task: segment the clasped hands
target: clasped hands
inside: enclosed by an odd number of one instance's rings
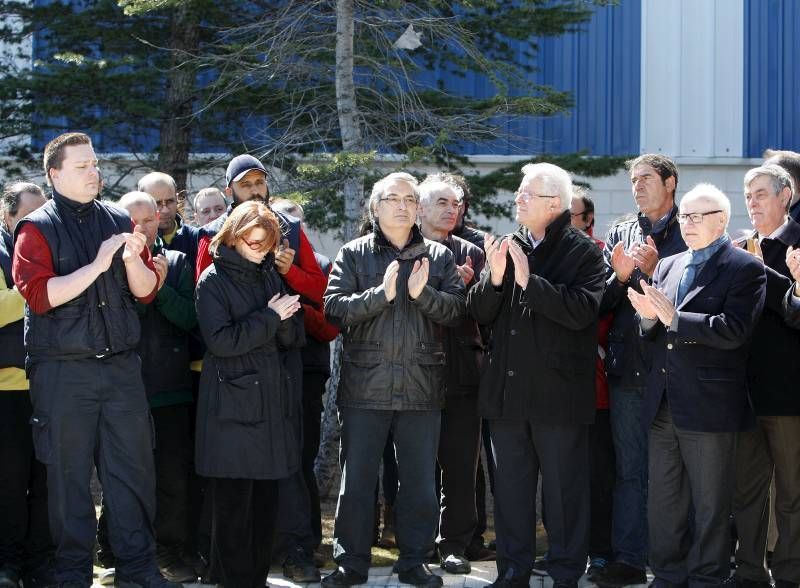
[[[420,260],[415,260],[411,273],[408,279],[408,293],[411,298],[415,299],[419,297],[428,281],[430,266],[430,262],[427,257]],[[391,302],[396,298],[397,288],[397,280],[400,266],[398,260],[394,260],[388,266],[385,272],[383,280],[384,291],[387,301]]]
[[[527,257],[518,244],[507,238],[497,238],[487,232],[484,239],[486,262],[490,270],[491,283],[495,286],[501,286],[507,263],[507,254],[511,256],[514,267],[515,282],[524,290],[526,289],[530,278],[530,267]]]
[[[657,319],[667,327],[671,325],[676,311],[675,306],[664,293],[649,284],[644,280],[640,280],[640,284],[643,292],[641,294],[633,288],[628,288],[628,297],[632,305],[641,317],[652,320]]]

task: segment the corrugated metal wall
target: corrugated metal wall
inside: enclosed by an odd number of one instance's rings
[[[744,155],[759,158],[766,147],[800,150],[800,31],[800,0],[744,0],[744,11],[745,80],[744,89]]]

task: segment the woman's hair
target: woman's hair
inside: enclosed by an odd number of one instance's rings
[[[247,201],[235,207],[224,223],[221,230],[213,238],[210,244],[209,249],[212,253],[216,251],[218,246],[222,244],[230,248],[234,248],[237,241],[242,238],[255,228],[263,228],[267,234],[264,247],[271,252],[276,252],[281,239],[281,232],[279,222],[276,216],[265,203],[254,201]]]

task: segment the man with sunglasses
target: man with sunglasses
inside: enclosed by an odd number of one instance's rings
[[[689,252],[663,259],[655,269],[652,285],[641,279],[642,293],[630,288],[627,294],[639,316],[642,336],[653,342],[651,368],[648,375],[644,409],[645,424],[649,429],[649,562],[655,576],[654,587],[725,585],[730,577],[730,514],[734,488],[737,433],[753,428],[754,418],[748,399],[747,366],[750,339],[764,306],[767,283],[763,261],[732,245],[726,231],[731,212],[729,199],[714,185],[700,183],[683,197],[677,219]]]

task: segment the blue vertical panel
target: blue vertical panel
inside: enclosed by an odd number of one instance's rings
[[[797,31],[800,20],[800,2],[793,0],[745,0],[744,5],[744,141],[743,150],[746,157],[761,157],[763,151],[768,147],[800,151],[800,58],[800,35]]]

